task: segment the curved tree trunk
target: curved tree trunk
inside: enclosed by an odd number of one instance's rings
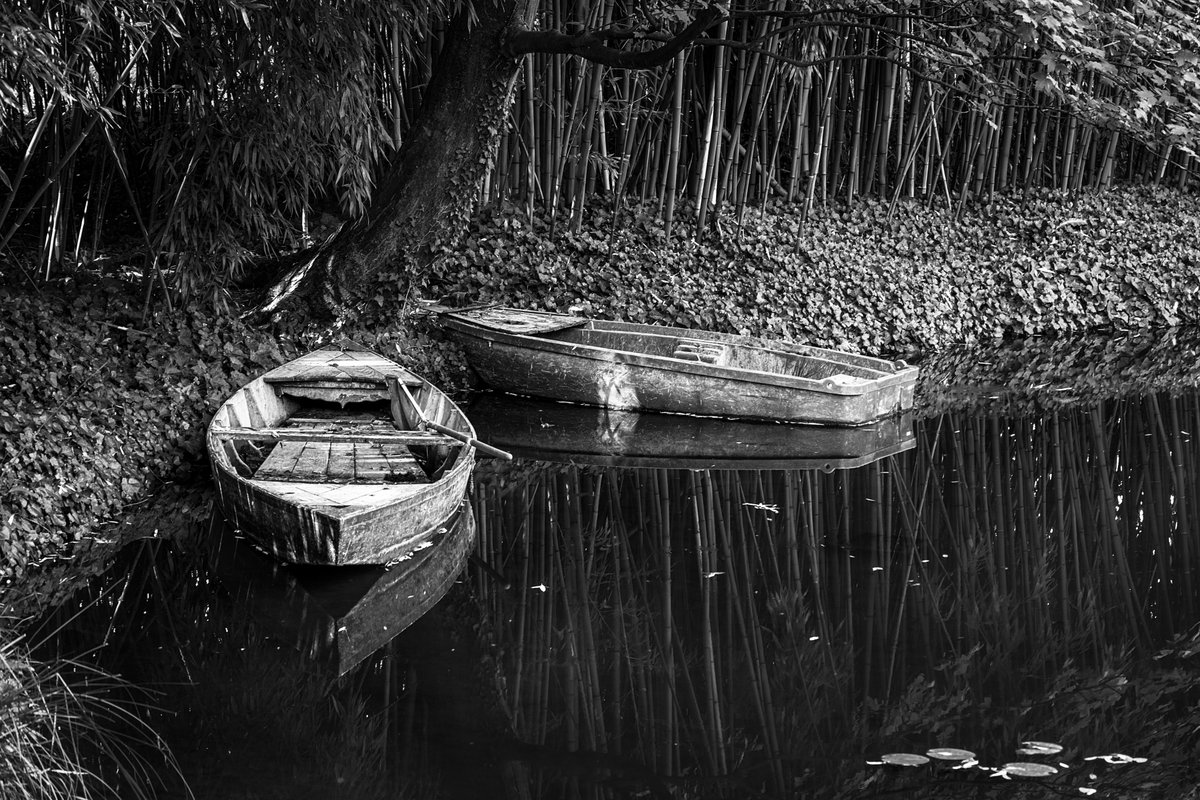
[[[475,18],[461,12],[451,21],[419,114],[390,171],[384,176],[366,214],[311,251],[270,291],[256,314],[267,318],[291,311],[326,318],[354,305],[382,282],[389,284],[388,297],[403,293],[414,275],[431,264],[434,245],[465,229],[482,178],[492,157],[507,111],[520,59],[504,52],[506,29],[522,23],[528,0],[495,0],[474,4]]]
[[[271,290],[252,316],[264,320],[294,309],[307,318],[326,319],[367,307],[362,301],[382,295],[385,304],[406,292],[415,276],[432,263],[437,246],[453,239],[467,227],[482,178],[489,168],[504,123],[522,54],[538,52],[578,56],[594,62],[631,69],[652,69],[669,62],[723,16],[716,4],[703,8],[676,36],[659,39],[656,47],[631,51],[607,43],[632,38],[618,29],[565,33],[529,30],[539,0],[480,0],[451,20],[417,119],[390,172],[384,177],[365,216],[310,252],[297,255],[289,272]]]

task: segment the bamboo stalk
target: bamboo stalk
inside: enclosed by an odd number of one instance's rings
[[[723,48],[715,54],[714,75],[712,81],[712,103],[710,107],[705,151],[701,156],[701,166],[703,178],[699,181],[700,193],[696,199],[697,205],[697,230],[704,230],[707,224],[713,194],[719,178],[720,155],[724,137],[724,106],[729,56]],[[718,29],[718,37],[728,36],[728,23],[723,20]]]
[[[603,66],[595,65],[592,69],[592,79],[590,83],[588,98],[589,101],[580,139],[580,154],[574,166],[571,230],[576,234],[581,232],[584,206],[587,198],[587,176],[591,159],[594,132],[598,110],[601,100],[601,86],[603,75]]]
[[[1015,100],[1007,90],[1003,96],[1005,101],[1003,105],[1001,125],[1001,137],[991,184],[993,188],[1001,191],[1007,188],[1009,181],[1010,161],[1014,137],[1016,132],[1015,117],[1016,113]],[[1014,68],[1009,70],[1009,76],[1013,79]]]
[[[722,135],[729,139],[731,146],[730,154],[720,166],[716,187],[711,202],[715,214],[723,199],[732,194],[741,194],[733,177],[738,174],[739,163],[745,161],[747,170],[752,160],[748,153],[743,159],[744,150],[741,143],[746,112],[753,101],[762,99],[762,82],[758,78],[761,56],[758,52],[752,52],[748,58],[739,58],[737,76],[733,93],[737,100],[727,136],[722,125]],[[754,35],[755,40],[762,40],[767,28],[767,20],[762,18]],[[749,22],[747,21],[745,35],[749,35]],[[724,114],[719,118],[724,119]]]
[[[680,145],[682,137],[682,115],[684,68],[686,61],[686,51],[675,56],[675,68],[673,88],[670,142],[670,149],[667,160],[667,170],[666,187],[664,192],[666,205],[665,214],[665,228],[667,239],[671,236],[674,214],[680,155]]]
[[[537,121],[535,117],[534,94],[534,56],[530,54],[523,59],[524,79],[523,91],[525,107],[525,122],[528,139],[526,185],[526,211],[528,222],[532,226],[538,191],[543,185],[539,181],[541,159],[537,136]],[[543,188],[541,195],[544,201],[545,196]]]
[[[795,96],[795,105],[796,109],[793,126],[793,135],[790,167],[788,171],[789,179],[786,196],[789,203],[797,201],[799,183],[803,177],[802,164],[808,154],[809,122],[808,105],[809,107],[813,69],[802,70],[800,89]]]
[[[1037,132],[1028,140],[1032,151],[1026,160],[1022,181],[1022,190],[1026,191],[1041,184],[1042,165],[1049,128],[1050,114],[1044,110],[1037,122]]]
[[[841,69],[841,60],[835,57],[841,54],[841,41],[839,40],[834,49],[833,73],[825,76],[825,85],[820,124],[817,135],[817,143],[814,149],[809,170],[809,177],[798,233],[802,230],[804,222],[810,214],[815,202],[815,191],[818,180],[826,174],[829,157],[828,151],[834,92],[834,86],[839,80]]]
[[[895,105],[898,77],[898,49],[893,42],[887,45],[885,60],[880,67],[884,74],[882,90],[882,107],[877,115],[874,139],[875,145],[872,151],[872,160],[876,166],[876,192],[885,197],[889,191],[888,173],[887,169],[892,125],[892,117]],[[903,21],[898,20],[896,25],[903,25]]]
[[[864,50],[860,57],[857,82],[854,88],[854,109],[851,133],[851,140],[849,162],[849,172],[846,189],[846,199],[848,203],[852,203],[860,187],[862,160],[861,154],[863,135],[863,122],[866,88],[866,77],[869,60],[866,56],[870,45],[863,43]]]

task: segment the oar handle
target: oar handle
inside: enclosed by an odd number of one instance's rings
[[[479,440],[461,433],[453,429],[435,422],[426,419],[421,423],[421,427],[430,428],[458,440],[480,452],[505,460],[512,460],[512,454],[483,442]]]
[[[406,414],[401,398],[407,401],[410,410],[415,414],[417,427],[431,428],[486,454],[506,460],[512,460],[512,454],[494,447],[458,431],[430,420],[407,387],[394,376],[387,376],[386,381],[392,401],[392,414],[398,426],[405,422],[405,418],[411,416]],[[410,426],[413,421],[410,417],[407,422]]]

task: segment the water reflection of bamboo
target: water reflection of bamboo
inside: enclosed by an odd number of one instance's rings
[[[1193,502],[1200,485],[1200,452],[1188,428],[1200,421],[1197,398],[1159,396],[1034,418],[945,416],[919,429],[916,450],[846,473],[645,471],[518,464],[482,473],[477,501],[484,557],[518,580],[507,594],[480,587],[498,643],[517,731],[527,741],[623,757],[607,763],[611,773],[631,759],[676,782],[729,775],[784,794],[822,759],[834,764],[867,746],[888,712],[869,712],[865,700],[900,699],[921,673],[963,682],[963,691],[1013,705],[1070,658],[1093,664],[1126,647],[1157,642],[1180,620],[1195,619]],[[988,727],[966,711],[945,730]]]

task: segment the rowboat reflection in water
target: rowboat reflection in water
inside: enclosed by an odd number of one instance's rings
[[[911,414],[893,416],[868,425],[849,427],[779,424],[768,422],[631,411],[542,400],[492,392],[474,396],[465,406],[482,437],[524,459],[622,467],[708,469],[805,469],[826,471],[854,468],[915,447]]]
[[[217,572],[223,584],[246,598],[249,616],[281,644],[293,644],[315,660],[330,667],[338,676],[348,673],[414,623],[444,597],[464,569],[476,542],[476,521],[468,503],[415,550],[387,568],[372,566],[328,567],[283,564],[262,551],[246,539],[229,534],[220,543]]]

